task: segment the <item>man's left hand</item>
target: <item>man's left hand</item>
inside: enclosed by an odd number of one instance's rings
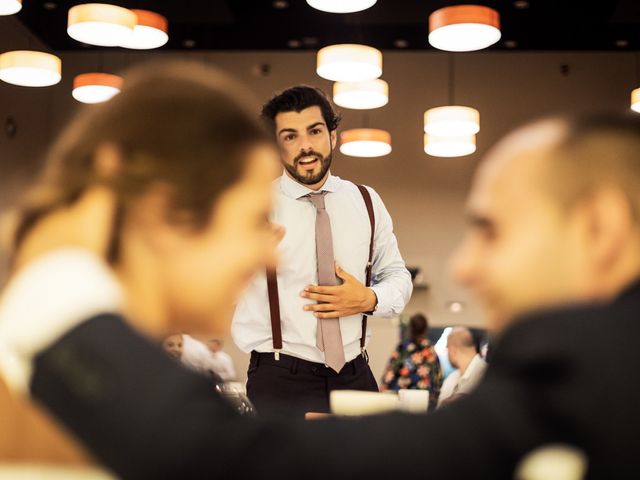
[[[317,318],[338,318],[371,311],[375,308],[377,301],[376,296],[372,289],[368,288],[353,276],[346,272],[336,264],[336,275],[343,280],[343,284],[336,286],[323,286],[311,285],[307,286],[301,294],[305,298],[315,300],[322,303],[314,304],[308,304],[303,308],[307,311],[312,311]]]

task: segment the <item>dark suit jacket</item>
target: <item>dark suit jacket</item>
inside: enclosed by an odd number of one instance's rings
[[[439,412],[421,416],[390,415],[357,420],[298,421],[284,422],[262,418],[252,419],[239,417],[212,392],[210,382],[179,367],[115,316],[102,316],[85,321],[37,357],[32,384],[32,394],[79,437],[108,466],[124,478],[234,478],[313,479],[400,478],[407,476],[439,479],[512,478],[515,463],[535,447],[553,442],[569,443],[586,451],[590,463],[589,478],[624,479],[640,477],[640,380],[640,283],[608,306],[586,306],[533,315],[520,320],[501,337],[484,381],[475,392]]]

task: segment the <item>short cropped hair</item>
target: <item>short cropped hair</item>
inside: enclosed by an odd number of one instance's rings
[[[562,208],[568,209],[599,185],[608,184],[619,187],[626,195],[636,218],[640,222],[640,116],[636,113],[604,112],[562,117],[558,118],[565,124],[566,131],[558,143],[551,150],[548,157],[549,164],[544,179],[544,185],[555,200],[559,201]]]

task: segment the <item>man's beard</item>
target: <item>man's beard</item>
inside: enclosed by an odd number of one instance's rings
[[[301,153],[295,158],[292,165],[283,162],[285,168],[292,177],[298,182],[305,185],[313,185],[319,183],[325,176],[329,170],[332,162],[332,151],[324,158],[320,153],[313,151]],[[298,171],[298,166],[301,159],[310,156],[315,156],[321,164],[321,168],[319,173],[314,175],[311,171],[302,175]]]

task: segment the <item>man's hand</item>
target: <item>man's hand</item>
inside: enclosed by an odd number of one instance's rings
[[[343,284],[338,286],[322,286],[308,285],[300,295],[304,297],[321,303],[305,305],[304,309],[308,311],[312,311],[317,318],[338,318],[371,311],[375,308],[377,301],[375,293],[351,275],[346,272],[336,265],[336,275],[343,280]]]

